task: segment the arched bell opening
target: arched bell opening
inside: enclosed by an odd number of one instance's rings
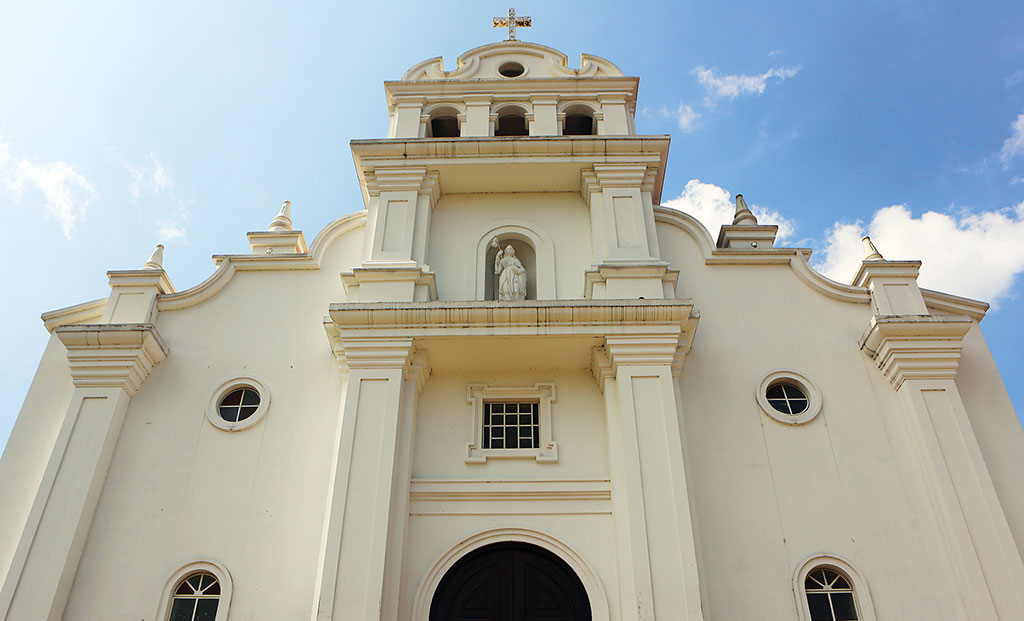
[[[597,135],[597,124],[593,109],[586,105],[572,105],[564,110],[564,119],[562,122],[562,134],[566,136],[576,136]]]
[[[513,106],[502,108],[498,115],[495,124],[495,128],[494,135],[499,137],[504,136],[529,136],[529,125],[526,117],[526,113],[523,109]]]
[[[460,123],[458,119],[458,111],[453,108],[442,107],[434,109],[430,114],[430,118],[426,128],[426,137],[431,138],[440,138],[461,137],[461,132]]]
[[[590,601],[581,579],[567,563],[554,553],[535,545],[514,541],[505,541],[480,547],[460,558],[443,576],[434,592],[429,615],[429,621],[525,621],[539,619],[557,619],[567,621],[591,621],[593,616]]]
[[[503,250],[510,244],[515,252],[515,257],[519,260],[526,272],[526,299],[537,300],[537,271],[536,252],[534,247],[526,237],[512,233],[499,236],[497,248],[489,245],[483,267],[484,271],[485,293],[485,300],[496,300],[500,299],[499,291],[500,277],[496,272],[496,264],[495,260],[498,252]]]

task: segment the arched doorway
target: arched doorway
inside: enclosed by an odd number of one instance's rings
[[[520,542],[501,542],[482,547],[468,554],[455,563],[441,580],[435,592],[430,609],[429,621],[591,621],[591,607],[584,586],[573,570],[558,556],[540,547]]]

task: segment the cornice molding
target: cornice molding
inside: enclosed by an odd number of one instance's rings
[[[134,395],[155,366],[165,359],[168,352],[167,347],[153,324],[86,324],[59,326],[54,332],[66,347],[72,382],[77,387],[122,388],[130,395]]]
[[[330,304],[330,320],[342,333],[369,334],[383,330],[405,335],[420,336],[443,335],[568,335],[649,334],[653,333],[681,335],[698,316],[694,311],[692,301],[687,299],[641,300],[575,300],[529,300],[520,302],[470,301],[463,302],[361,303],[360,302]]]
[[[109,297],[105,297],[91,301],[43,313],[41,318],[47,331],[51,333],[60,326],[80,324],[99,320],[102,316]]]
[[[920,290],[928,310],[957,315],[965,315],[979,322],[984,318],[991,305],[985,302],[928,289],[922,288]]]
[[[559,183],[567,186],[560,190],[527,188],[531,191],[575,191],[584,170],[606,165],[608,183],[615,183],[612,168],[633,167],[632,176],[640,175],[633,186],[652,192],[654,202],[659,202],[670,140],[670,136],[536,136],[507,138],[487,136],[425,139],[401,138],[355,140],[350,143],[360,183],[367,201],[372,192],[377,174],[381,168],[426,169],[439,172],[442,183],[456,185],[454,192],[487,191],[464,187],[478,174],[474,172],[478,166],[535,167],[539,165],[560,167]],[[526,191],[511,186],[488,191]],[[472,169],[460,168],[469,165]]]
[[[111,270],[107,272],[109,286],[138,287],[155,287],[160,294],[171,294],[176,290],[163,269],[139,269],[135,270]]]
[[[662,206],[654,206],[656,222],[677,227],[687,233],[695,240],[703,255],[707,265],[775,265],[788,264],[792,270],[805,284],[825,296],[849,303],[870,304],[871,300],[870,292],[865,288],[848,285],[834,281],[821,274],[811,267],[808,261],[811,251],[805,248],[717,248],[714,239],[704,226],[691,215],[678,210]]]
[[[897,390],[909,379],[954,379],[957,372],[964,337],[976,322],[968,316],[905,315],[874,316],[859,342],[860,347],[876,364]]]

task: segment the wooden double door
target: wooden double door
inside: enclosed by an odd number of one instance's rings
[[[518,542],[503,542],[486,546],[468,554],[457,562],[444,576],[435,592],[430,611],[430,621],[591,621],[590,603],[579,577],[562,559],[540,547]]]

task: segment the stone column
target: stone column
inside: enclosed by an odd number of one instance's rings
[[[415,351],[411,337],[342,337],[332,324],[327,324],[332,346],[347,377],[340,410],[334,455],[335,465],[328,494],[313,614],[315,620],[339,619],[358,620],[398,619],[398,601],[408,505],[412,439],[417,397],[429,373],[424,353]]]
[[[8,577],[0,590],[0,618],[7,620],[58,620],[62,617],[130,400],[155,365],[165,358],[167,350],[155,327],[149,323],[74,325],[58,327],[54,332],[67,349],[70,371],[75,390],[59,431],[14,556]],[[151,313],[151,301],[146,294],[136,300],[115,289],[112,298],[131,299],[131,304],[108,309],[114,317],[119,312]],[[136,274],[129,278],[134,281],[143,277]]]
[[[963,338],[974,324],[971,318],[960,316],[903,315],[875,316],[861,341],[861,347],[874,361],[899,395],[902,405],[900,428],[934,513],[968,616],[971,620],[1024,619],[1024,566],[954,380],[957,370]],[[889,295],[875,303],[881,307],[912,303],[905,283],[887,282]]]
[[[673,377],[683,355],[679,334],[607,337],[604,347],[595,351],[594,371],[605,397],[613,488],[613,507],[617,536],[620,602],[620,619],[702,620],[697,557],[686,477],[680,414]]]

